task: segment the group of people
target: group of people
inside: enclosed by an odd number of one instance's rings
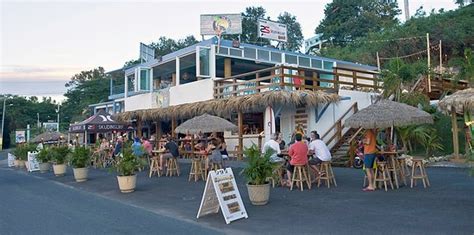
[[[318,165],[325,161],[331,161],[331,154],[327,146],[321,139],[317,131],[312,131],[309,141],[303,138],[303,133],[298,131],[294,135],[294,142],[293,140],[289,147],[288,152],[289,161],[286,160],[281,153],[282,149],[281,143],[281,134],[274,133],[270,140],[265,143],[263,148],[264,152],[270,149],[274,153],[270,156],[270,160],[275,163],[286,164],[286,172],[287,180],[282,184],[290,186],[292,173],[295,165],[305,165],[309,163],[312,170],[318,175],[321,175],[318,169]]]

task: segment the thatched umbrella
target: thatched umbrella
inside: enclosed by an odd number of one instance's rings
[[[237,130],[237,126],[233,124],[225,119],[207,114],[203,114],[203,115],[187,120],[175,129],[175,132],[184,134],[188,133],[192,134],[196,134],[200,132],[204,133],[228,131]]]
[[[457,113],[464,114],[466,117],[466,122],[470,122],[474,121],[472,117],[474,113],[474,88],[471,88],[459,91],[458,91],[451,95],[444,98],[440,101],[438,105],[440,110],[441,110],[448,114],[451,114],[452,123],[453,141],[453,148],[455,157],[458,158],[459,156],[459,145],[458,134],[457,117]],[[473,128],[471,126],[471,133]]]
[[[42,142],[46,143],[51,142],[56,142],[65,136],[63,134],[59,132],[45,132],[40,134],[34,138],[32,140],[33,143],[38,143]]]
[[[346,120],[344,125],[353,128],[357,128],[361,127],[365,129],[382,128],[388,128],[394,126],[403,126],[416,124],[433,123],[433,120],[431,115],[419,109],[405,104],[387,100],[382,100],[365,108],[351,116]]]

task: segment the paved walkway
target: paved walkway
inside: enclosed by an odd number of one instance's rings
[[[91,169],[89,182],[75,183],[70,169],[65,177],[56,177],[51,173],[28,173],[15,170],[19,174],[26,174],[61,183],[108,199],[115,200],[162,215],[178,219],[184,222],[195,223],[230,234],[252,234],[259,233],[286,234],[290,233],[309,234],[321,233],[342,234],[382,233],[387,234],[473,234],[474,230],[474,195],[474,178],[468,176],[467,169],[453,168],[427,168],[432,187],[425,190],[422,186],[415,188],[403,187],[397,190],[386,192],[381,190],[366,193],[361,191],[363,175],[361,170],[346,168],[334,168],[338,183],[338,188],[314,188],[303,192],[295,190],[290,192],[287,188],[276,188],[271,190],[270,204],[263,206],[252,206],[249,201],[244,179],[237,174],[240,170],[237,166],[233,170],[249,217],[226,225],[221,213],[196,219],[197,213],[205,183],[201,181],[195,183],[187,181],[190,164],[181,161],[182,176],[175,177],[148,178],[144,172],[138,173],[137,191],[130,194],[121,194],[118,189],[115,174],[103,169]],[[0,167],[5,167],[4,163]]]

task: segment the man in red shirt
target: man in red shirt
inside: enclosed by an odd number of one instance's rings
[[[308,160],[308,148],[306,144],[302,141],[302,134],[298,133],[294,136],[296,141],[293,145],[290,146],[288,153],[290,157],[290,161],[287,167],[287,173],[289,186],[291,183],[291,179],[293,170],[295,165],[303,165],[307,164]]]
[[[377,149],[376,148],[376,131],[375,129],[371,129],[366,131],[363,141],[364,147],[364,162],[366,170],[366,172],[368,180],[368,187],[367,187],[362,190],[368,192],[376,190],[375,189],[374,180],[374,164],[376,156]]]

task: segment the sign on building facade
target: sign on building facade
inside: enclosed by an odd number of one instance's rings
[[[259,37],[283,42],[287,42],[287,26],[284,24],[267,20],[259,19],[258,22],[258,29]]]

